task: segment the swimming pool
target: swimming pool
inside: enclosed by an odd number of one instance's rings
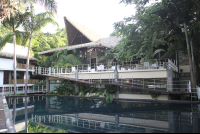
[[[106,102],[106,100],[85,98],[80,98],[60,97],[54,96],[50,97],[46,96],[29,96],[26,101],[25,97],[20,97],[14,98],[6,97],[7,101],[15,126],[17,133],[25,129],[25,115],[27,115],[28,129],[29,132],[73,132],[80,132],[97,133],[101,132],[105,133],[116,132],[123,133],[121,132],[136,133],[168,133],[175,132],[180,133],[184,132],[193,133],[200,133],[200,128],[198,127],[200,123],[200,104],[187,104],[165,103],[159,103],[144,101],[146,102],[132,101],[118,101]]]

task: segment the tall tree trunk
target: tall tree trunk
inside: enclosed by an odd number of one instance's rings
[[[199,85],[200,83],[200,72],[199,61],[200,57],[197,53],[196,55],[194,55],[195,66],[196,76],[196,84]]]
[[[193,48],[193,44],[192,39],[190,40],[191,50],[192,60],[192,64],[194,76],[195,76],[196,70],[195,69],[195,64],[194,57]],[[195,78],[196,78],[197,77],[195,77]],[[196,80],[195,79],[195,81],[196,81]]]
[[[16,114],[16,98],[14,96],[13,109],[13,114],[12,112],[13,116],[12,115],[13,118],[13,124],[15,127]]]
[[[31,41],[32,38],[30,34],[29,43],[27,56],[26,69],[26,73],[25,86],[25,95],[27,95],[27,91],[28,79],[28,73],[29,65],[29,61],[30,55],[29,57],[30,53],[30,49]]]
[[[189,61],[190,70],[191,82],[191,87],[192,89],[191,90],[193,93],[192,92],[192,96],[196,96],[196,93],[195,94],[194,92],[196,92],[196,88],[196,84],[193,71],[192,67],[192,63],[190,49],[189,45],[190,47],[189,43],[187,31],[185,21],[184,23],[184,27],[186,39],[187,48]]]
[[[25,133],[28,133],[28,118],[27,105],[27,97],[25,97]]]
[[[15,37],[16,39],[15,34],[15,28],[13,23],[13,38],[14,50],[14,54],[13,58],[14,62],[14,95],[16,95],[16,41]]]

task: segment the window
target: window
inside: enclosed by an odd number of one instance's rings
[[[190,77],[190,73],[180,73],[179,76],[182,77]]]

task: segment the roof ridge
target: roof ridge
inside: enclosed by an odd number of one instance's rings
[[[95,42],[102,38],[104,38],[106,37],[90,29],[85,26],[74,21],[69,18],[65,17],[63,18],[67,21],[75,28],[80,32],[92,42]],[[68,29],[69,28],[65,29],[68,30]],[[70,30],[69,34],[71,32]],[[72,39],[67,39],[70,40]]]

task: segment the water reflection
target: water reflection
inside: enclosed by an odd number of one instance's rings
[[[13,112],[14,122],[16,119],[15,126],[24,121],[24,126],[28,122],[36,123],[41,126],[47,126],[56,129],[66,130],[68,132],[88,132],[92,133],[103,132],[107,133],[112,132],[116,132],[123,133],[121,132],[138,133],[165,133],[174,132],[178,133],[181,132],[196,133],[200,132],[199,126],[200,120],[199,104],[178,104],[162,103],[140,102],[114,101],[111,103],[101,100],[83,99],[77,98],[49,97],[38,96],[36,97],[29,97],[27,101],[25,98],[7,98],[9,103],[9,107],[12,112],[12,109],[17,109]],[[19,103],[11,103],[17,101]],[[16,114],[14,117],[14,112]],[[28,132],[28,128],[26,131]]]

